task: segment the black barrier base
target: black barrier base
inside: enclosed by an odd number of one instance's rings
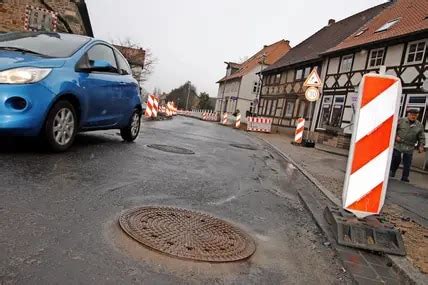
[[[372,251],[404,256],[406,254],[401,234],[393,225],[385,223],[378,217],[371,216],[363,219],[359,219],[352,214],[342,209],[335,207],[327,207],[324,211],[324,216],[326,220],[330,225],[337,240],[338,244],[351,247],[359,248]]]
[[[302,144],[304,147],[313,148],[315,147],[315,141],[306,139],[304,139]]]

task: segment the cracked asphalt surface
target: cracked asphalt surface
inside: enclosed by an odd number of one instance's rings
[[[332,249],[323,245],[325,239],[298,198],[296,190],[303,187],[318,191],[300,172],[257,139],[244,132],[189,118],[177,117],[170,121],[144,122],[137,143],[127,144],[122,142],[116,131],[105,131],[81,134],[70,151],[62,154],[50,154],[31,141],[0,138],[0,284],[345,284],[352,283],[348,273],[344,272]],[[127,236],[118,225],[117,218],[124,210],[147,205],[175,206],[205,212],[225,220],[241,228],[255,240],[257,247],[255,254],[245,261],[220,264],[194,262],[176,259],[148,250]],[[196,154],[186,155],[169,153],[147,147],[148,144],[163,144],[192,150]],[[230,144],[251,144],[256,150],[236,148]]]

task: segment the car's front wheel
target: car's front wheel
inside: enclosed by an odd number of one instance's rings
[[[141,123],[141,113],[139,110],[135,109],[132,115],[128,124],[126,127],[121,129],[120,132],[122,139],[128,142],[131,142],[135,140],[138,136],[140,131]]]
[[[44,134],[47,142],[52,150],[56,152],[60,152],[65,151],[73,144],[75,136],[77,132],[77,119],[76,115],[75,110],[72,104],[67,101],[59,101],[52,107],[48,115],[45,125]]]

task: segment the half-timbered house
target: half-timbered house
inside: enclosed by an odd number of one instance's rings
[[[326,67],[322,72],[323,86],[322,98],[317,102],[315,116],[316,120],[312,124],[311,129],[316,131],[315,136],[318,142],[324,143],[332,146],[345,148],[349,147],[349,142],[353,124],[353,103],[358,99],[358,87],[364,74],[372,72],[380,72],[400,77],[402,82],[403,90],[399,115],[404,117],[408,108],[420,108],[419,120],[425,125],[426,134],[428,131],[427,115],[428,91],[423,89],[423,85],[428,77],[427,51],[428,47],[428,1],[412,0],[396,0],[388,7],[336,46],[330,49],[323,54]]]
[[[263,77],[263,84],[257,112],[258,115],[273,118],[273,125],[281,127],[295,127],[296,119],[302,117],[306,117],[306,127],[310,126],[312,120],[315,107],[315,103],[311,103],[304,98],[306,88],[302,85],[312,69],[316,67],[319,73],[325,68],[321,54],[334,47],[356,31],[384,9],[390,5],[390,3],[386,3],[381,5],[376,6],[337,22],[333,20],[329,20],[328,25],[324,27],[298,45],[293,48],[278,61],[265,69],[262,73]]]

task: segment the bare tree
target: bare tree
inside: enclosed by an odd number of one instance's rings
[[[143,49],[142,45],[133,41],[129,38],[124,39],[112,40],[113,44],[118,48],[127,59],[131,66],[133,73],[133,77],[138,81],[141,87],[145,83],[153,72],[154,71],[154,67],[158,60],[153,55],[150,49]]]

